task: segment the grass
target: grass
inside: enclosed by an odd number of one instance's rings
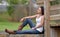
[[[17,30],[18,26],[22,23],[16,22],[0,22],[0,31],[4,31],[6,28],[12,30]],[[25,26],[23,30],[25,30],[29,29],[28,24],[26,27]]]
[[[0,14],[0,31],[4,31],[6,28],[12,30],[17,30],[18,26],[22,23],[18,22],[9,22],[8,18],[9,18],[11,17],[7,14],[9,13],[4,13]],[[24,30],[28,30],[29,29],[29,25],[27,25],[27,26],[22,29]]]
[[[17,30],[18,26],[22,24],[19,22],[0,22],[0,31],[4,31],[6,28],[12,30]],[[27,30],[30,29],[28,24],[27,26],[23,28],[23,30]],[[51,21],[51,24],[55,24],[54,20],[52,23]]]

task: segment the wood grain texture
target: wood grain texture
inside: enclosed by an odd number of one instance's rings
[[[44,37],[44,34],[0,34],[0,37]]]
[[[43,37],[50,37],[50,30],[51,32],[50,27],[50,23],[49,25],[50,17],[50,2],[49,4],[50,0],[44,0],[44,8],[45,20],[45,25],[44,23],[45,31],[45,36]]]
[[[8,35],[6,34],[0,34],[0,37],[8,37]]]
[[[60,14],[55,14],[57,15],[52,15],[50,16],[50,20],[60,20]]]
[[[38,2],[36,3],[43,4],[44,2],[44,0],[35,0]],[[49,1],[53,1],[55,0],[51,0]]]
[[[14,35],[12,34],[8,37],[43,37],[43,34],[18,34]]]

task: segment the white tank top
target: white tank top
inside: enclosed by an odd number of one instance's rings
[[[39,25],[41,21],[41,17],[43,16],[38,17],[40,18],[36,18],[36,25]],[[35,30],[38,30],[40,32],[44,31],[43,30],[43,26],[40,27]]]

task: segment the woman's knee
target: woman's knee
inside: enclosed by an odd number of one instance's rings
[[[28,21],[32,20],[30,18],[26,18],[27,22]]]

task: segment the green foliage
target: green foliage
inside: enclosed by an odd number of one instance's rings
[[[7,0],[7,1],[10,5],[14,5],[19,3],[19,0]]]
[[[20,0],[21,4],[28,4],[28,0]]]
[[[55,5],[60,4],[60,0],[55,0],[50,2],[51,5]]]
[[[14,5],[18,4],[19,0],[7,0],[7,1],[9,4],[8,8],[7,6],[8,13],[11,17],[12,12],[13,14],[14,9]]]
[[[12,14],[14,10],[14,6],[20,3],[24,5],[24,4],[28,4],[28,0],[7,0],[7,2],[8,2],[10,6],[8,6],[7,10],[8,8],[8,13],[11,17],[11,13]]]
[[[0,0],[0,4],[1,2],[3,0]]]
[[[14,7],[13,6],[9,6],[7,7],[8,13],[10,15],[11,17],[11,15],[14,11]]]

